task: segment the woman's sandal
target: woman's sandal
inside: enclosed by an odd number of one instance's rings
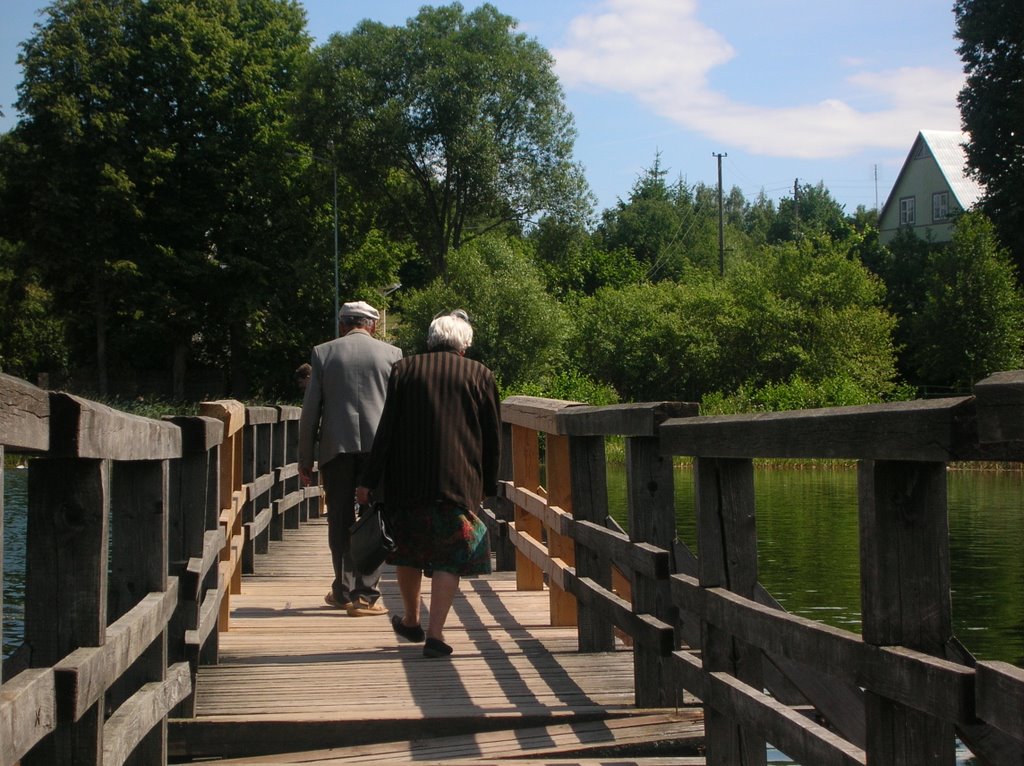
[[[427,638],[423,650],[423,656],[429,658],[435,658],[448,657],[454,652],[451,646],[440,640],[432,638]]]
[[[424,641],[425,634],[421,626],[418,624],[414,626],[408,626],[403,623],[403,618],[393,614],[390,622],[395,633],[401,637],[411,642],[418,643]]]

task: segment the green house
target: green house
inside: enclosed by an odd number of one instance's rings
[[[922,130],[918,135],[879,216],[879,239],[884,245],[892,240],[900,228],[911,228],[918,237],[936,242],[946,242],[952,238],[952,222],[957,212],[970,210],[982,195],[983,189],[978,183],[967,175],[965,154],[963,145],[968,139],[967,134],[957,131]]]

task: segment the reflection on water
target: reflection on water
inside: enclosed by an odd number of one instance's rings
[[[789,612],[854,632],[860,631],[859,551],[857,508],[857,471],[853,468],[756,468],[755,473],[756,512],[760,581]],[[1024,665],[1024,543],[1024,476],[1017,472],[949,471],[948,480],[953,619],[955,634],[977,658]],[[676,516],[680,539],[694,550],[696,537],[692,470],[685,466],[675,471]],[[621,465],[609,468],[609,499],[612,515],[625,527],[625,471]]]
[[[3,475],[3,656],[7,657],[22,641],[24,607],[27,494],[27,469],[5,469]]]

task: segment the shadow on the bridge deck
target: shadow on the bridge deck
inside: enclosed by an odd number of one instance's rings
[[[633,670],[630,650],[586,655],[576,652],[576,628],[549,627],[547,592],[516,592],[513,573],[464,580],[444,633],[456,652],[449,661],[422,658],[422,645],[405,643],[394,635],[386,617],[353,618],[323,603],[331,578],[324,523],[312,522],[277,544],[258,561],[257,575],[245,578],[241,595],[232,596],[231,629],[220,637],[220,664],[200,668],[196,694],[196,718],[170,722],[170,752],[175,761],[291,753],[328,748],[376,747],[388,742],[418,763],[432,751],[421,740],[462,736],[459,759],[546,752],[577,735],[549,728],[586,723],[588,747],[617,744],[613,730],[630,731],[626,721],[648,712],[633,708]],[[692,743],[702,730],[699,708],[672,717],[673,738]],[[393,571],[386,569],[381,585],[385,606],[402,611]],[[500,744],[491,749],[470,744],[479,736]]]

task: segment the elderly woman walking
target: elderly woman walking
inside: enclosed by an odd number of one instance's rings
[[[500,417],[498,393],[492,373],[485,365],[464,357],[474,333],[462,310],[435,318],[428,329],[428,352],[398,361],[391,372],[385,406],[356,497],[361,504],[369,501],[370,491],[383,482],[387,487],[387,503],[397,549],[387,560],[395,565],[404,608],[403,616],[392,616],[392,627],[399,636],[414,642],[424,641],[424,657],[449,657],[453,648],[444,641],[443,630],[462,576],[490,573],[491,565],[486,527],[476,512],[483,498],[496,495],[500,442]],[[424,569],[433,573],[427,630],[422,629],[420,615],[421,584]]]

